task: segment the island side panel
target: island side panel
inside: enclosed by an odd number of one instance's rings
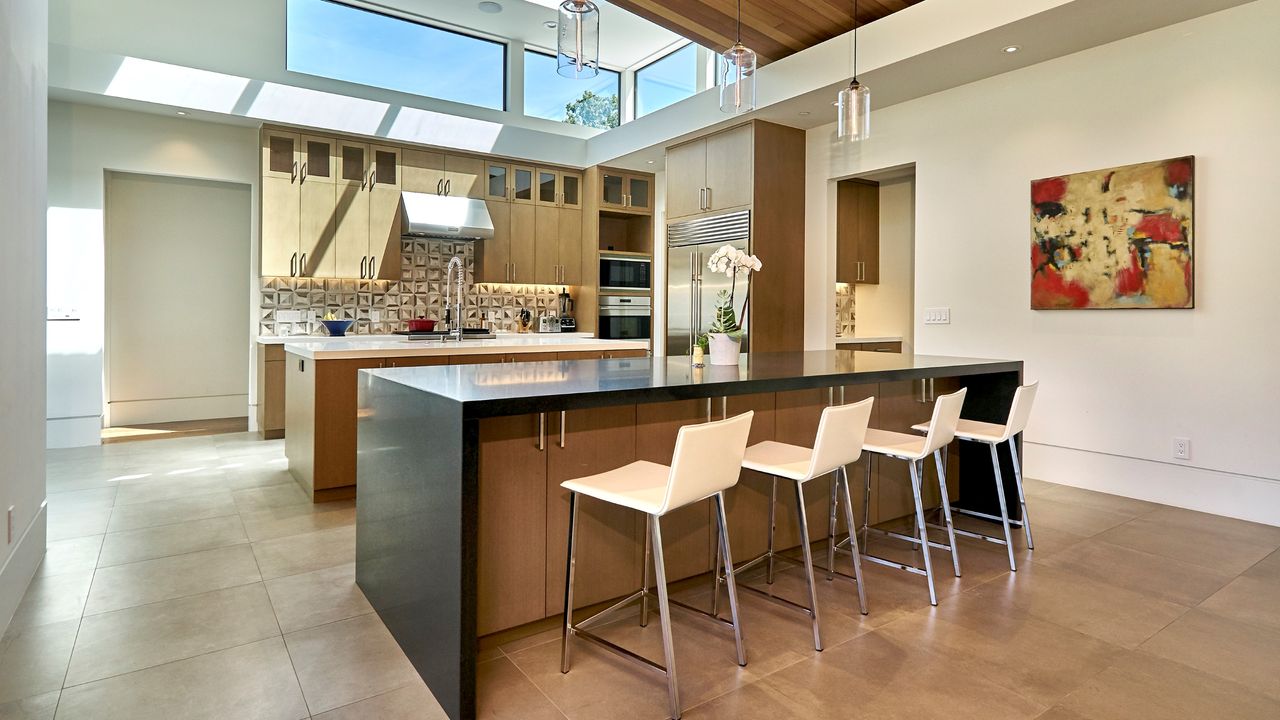
[[[464,423],[460,404],[361,372],[356,473],[360,488],[357,504],[356,582],[451,719],[475,717],[476,589],[476,466],[477,422]]]
[[[1014,393],[1022,382],[1022,371],[965,376],[960,379],[962,385],[969,388],[962,414],[963,418],[980,421],[1003,424],[1007,421]],[[999,515],[999,504],[995,486],[989,446],[973,442],[961,442],[959,455],[963,474],[962,479],[963,496],[954,506],[993,515]],[[1008,513],[1011,520],[1021,520],[1022,515],[1017,492],[1013,466],[1007,443],[1002,443],[998,450]],[[1024,458],[1021,435],[1016,439],[1020,459]]]

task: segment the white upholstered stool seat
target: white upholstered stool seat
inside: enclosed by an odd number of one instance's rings
[[[918,460],[928,456],[926,449],[926,438],[892,431],[869,428],[863,446],[864,451],[876,453],[904,459]]]
[[[567,490],[651,515],[660,514],[666,494],[671,470],[669,466],[647,461],[636,461],[622,467],[602,473],[566,481],[561,485]]]
[[[813,450],[809,448],[773,441],[765,441],[747,448],[742,465],[744,468],[793,480],[805,480],[810,466]]]
[[[1001,442],[1008,438],[1005,434],[1007,425],[960,419],[957,424],[955,435],[957,439],[985,442]],[[928,432],[928,423],[921,423],[912,426],[913,430],[920,432]]]

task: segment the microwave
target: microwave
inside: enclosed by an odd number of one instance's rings
[[[652,279],[652,259],[647,255],[601,252],[600,257],[599,290],[604,291],[647,291],[651,289]]]

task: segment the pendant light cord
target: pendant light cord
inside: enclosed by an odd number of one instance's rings
[[[737,5],[736,36],[735,44],[741,44],[741,17],[742,15],[741,10],[742,4],[741,0],[738,0]]]
[[[853,78],[853,82],[857,84],[857,33],[859,24],[858,19],[858,0],[853,0]]]

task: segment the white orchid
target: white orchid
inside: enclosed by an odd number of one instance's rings
[[[736,293],[736,282],[739,274],[746,275],[749,282],[750,273],[762,270],[762,262],[755,256],[726,243],[718,249],[708,258],[707,267],[711,272],[722,273],[732,281],[731,289],[725,298],[727,310],[725,317],[726,326],[738,327],[737,317],[745,320],[748,304],[750,284],[740,312],[735,318],[733,311],[733,304]]]

